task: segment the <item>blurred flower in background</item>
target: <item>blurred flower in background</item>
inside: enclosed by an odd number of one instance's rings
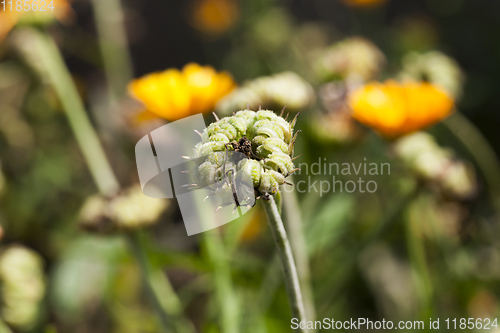
[[[454,100],[441,88],[426,82],[410,82],[400,83],[391,80],[384,83],[373,82],[368,84],[352,93],[349,103],[355,119],[389,138],[393,138],[423,129],[441,120],[450,114],[454,107]]]
[[[15,9],[16,6],[15,1],[12,2],[13,10],[10,10],[10,4],[6,4],[6,11],[0,10],[0,42],[4,39],[11,30],[18,24],[36,24],[41,25],[50,24],[55,19],[56,19],[62,22],[66,22],[70,20],[73,12],[69,3],[67,0],[53,0],[53,10],[48,8],[44,11],[39,10],[35,11],[34,10],[24,11],[26,10],[19,11]],[[40,4],[38,9],[41,9]],[[51,2],[45,2],[47,7],[47,3]]]
[[[430,182],[438,186],[446,193],[458,198],[465,199],[472,197],[476,192],[477,188],[475,171],[471,164],[458,160],[454,155],[453,151],[441,148],[432,136],[426,133],[419,132],[412,135],[406,136],[396,141],[394,146],[394,150],[397,156],[403,160],[417,175]]]
[[[3,250],[0,256],[0,274],[2,302],[0,315],[3,321],[15,328],[21,331],[28,331],[34,327],[40,318],[41,310],[41,304],[45,294],[45,287],[43,261],[39,254],[22,246],[15,245],[1,250]]]
[[[423,80],[428,81],[445,89],[452,96],[459,98],[462,93],[462,89],[464,82],[464,74],[456,61],[443,53],[438,51],[430,51],[432,52],[422,53],[413,52],[406,55],[403,59],[403,67],[400,74],[400,80],[407,80],[419,81]]]
[[[169,69],[163,72],[150,74],[135,80],[129,84],[129,90],[132,96],[143,103],[146,112],[164,118],[169,121],[174,121],[198,113],[204,113],[212,111],[216,103],[223,97],[232,91],[236,85],[229,73],[225,72],[218,73],[215,69],[210,66],[201,66],[194,63],[187,64],[181,71],[174,69]],[[151,118],[146,115],[139,115],[144,119]]]
[[[211,36],[215,36],[220,35],[229,30],[237,21],[239,17],[239,8],[238,3],[234,0],[196,0],[192,5],[190,15],[190,22],[195,28],[204,33]]]
[[[359,127],[352,119],[349,113],[341,112],[334,112],[327,114],[317,116],[311,119],[309,126],[311,132],[311,136],[320,142],[341,145],[347,145],[355,142],[360,136],[361,132]]]
[[[379,6],[385,3],[388,0],[343,0],[343,2],[350,6],[364,8],[370,8]]]
[[[168,201],[161,199],[151,198],[144,195],[140,186],[136,185],[124,191],[119,195],[111,199],[108,199],[101,195],[97,194],[88,198],[81,209],[80,224],[84,229],[103,232],[112,231],[119,229],[133,229],[148,226],[155,223],[168,206]]]
[[[351,37],[329,47],[319,59],[316,68],[317,74],[326,81],[335,80],[351,80],[364,82],[374,79],[378,74],[386,61],[385,56],[377,46],[367,39],[360,37]]]
[[[256,240],[263,232],[266,228],[265,219],[265,213],[261,207],[257,207],[256,209],[252,209],[250,213],[248,218],[249,220],[246,225],[239,237],[239,240],[244,243],[250,243]]]
[[[358,84],[338,81],[333,81],[322,85],[319,89],[318,94],[322,106],[326,112],[322,112],[315,116],[309,119],[309,127],[311,130],[311,136],[321,142],[339,145],[347,145],[353,143],[361,137],[362,132],[359,126],[352,117],[349,107],[347,98],[351,92],[358,86]]]
[[[313,89],[309,83],[293,72],[284,72],[270,76],[260,77],[246,82],[240,87],[222,99],[216,106],[217,111],[224,115],[229,115],[234,111],[247,108],[254,109],[261,107],[265,109],[279,109],[287,106],[287,110],[296,111],[309,107],[314,103],[315,98]]]

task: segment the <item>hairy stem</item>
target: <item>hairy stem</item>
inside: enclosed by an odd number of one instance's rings
[[[296,318],[300,321],[306,321],[305,311],[297,270],[289,240],[283,223],[274,199],[271,195],[269,198],[262,200],[268,219],[269,225],[277,246],[277,251],[281,262],[285,284],[293,318]],[[302,332],[307,332],[307,329],[298,329]]]
[[[292,250],[296,261],[300,285],[302,286],[303,295],[305,308],[308,320],[314,321],[316,316],[311,283],[310,265],[309,260],[306,243],[304,235],[302,216],[300,211],[296,193],[295,191],[284,191],[282,192],[285,215],[286,219],[285,220],[290,237]]]

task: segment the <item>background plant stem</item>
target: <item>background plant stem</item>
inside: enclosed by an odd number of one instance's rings
[[[26,58],[50,83],[53,87],[60,100],[76,139],[100,193],[107,196],[115,195],[119,190],[120,186],[108,161],[100,142],[99,138],[88,117],[70,74],[56,45],[50,36],[32,29],[27,29],[18,33],[18,46],[24,54]],[[185,318],[181,317],[181,310],[180,303],[169,282],[160,271],[155,271],[151,269],[149,261],[142,251],[140,242],[138,242],[137,235],[131,234],[128,241],[132,246],[133,252],[138,262],[151,299],[160,319],[162,325],[165,332],[172,332],[167,318],[174,318],[171,323],[179,333],[189,333],[194,332],[194,328]],[[159,296],[160,292],[166,298],[162,300]]]
[[[161,270],[156,269],[151,263],[145,250],[144,237],[138,233],[132,233],[127,235],[128,240],[132,250],[141,270],[145,287],[152,301],[163,327],[167,329],[166,332],[174,331],[180,333],[192,333],[196,332],[194,326],[182,316],[183,307],[180,301],[173,289],[170,283]]]
[[[107,196],[111,196],[117,193],[119,189],[119,184],[111,167],[107,159],[97,134],[92,126],[71,76],[55,43],[50,36],[33,29],[26,29],[18,32],[17,37],[18,46],[23,52],[27,59],[49,82],[54,89],[61,103],[76,139],[91,173],[100,192]]]
[[[108,81],[110,94],[110,101],[112,102],[124,93],[127,84],[132,78],[132,63],[130,54],[127,45],[128,45],[124,21],[124,12],[120,0],[91,0],[94,11],[100,49]]]
[[[203,244],[206,250],[208,258],[213,268],[213,272],[215,284],[216,302],[217,303],[221,313],[221,333],[235,333],[239,332],[238,319],[238,303],[234,293],[233,284],[227,258],[225,258],[225,250],[223,246],[223,241],[217,230],[203,232]]]
[[[305,311],[297,270],[289,240],[283,223],[274,199],[271,195],[268,199],[261,200],[264,206],[268,219],[269,225],[277,246],[277,249],[282,266],[286,289],[292,313],[292,318],[296,318],[300,321],[306,321]],[[307,329],[298,329],[302,332],[307,332]]]
[[[416,292],[419,299],[421,308],[420,313],[421,319],[427,318],[433,316],[433,305],[432,301],[433,293],[432,281],[430,275],[426,257],[425,246],[422,233],[418,228],[423,217],[422,213],[414,211],[411,211],[406,220],[405,226],[407,246],[411,265],[413,278]]]
[[[443,124],[449,129],[468,151],[475,161],[487,184],[497,214],[500,218],[500,162],[495,152],[487,140],[482,134],[467,118],[457,111],[452,115],[443,121]]]

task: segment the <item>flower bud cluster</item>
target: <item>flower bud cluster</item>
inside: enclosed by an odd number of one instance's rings
[[[198,167],[198,186],[203,187],[212,185],[225,179],[228,171],[232,169],[235,173],[242,171],[253,183],[253,188],[261,194],[276,194],[280,185],[285,184],[285,178],[295,171],[292,159],[295,137],[293,131],[297,116],[293,121],[289,122],[271,111],[265,110],[258,111],[242,110],[229,117],[225,117],[213,123],[203,132],[201,142],[196,145],[194,158],[206,157],[205,161]],[[227,161],[227,150],[240,152],[248,157],[235,161]],[[230,201],[232,188],[228,185],[218,189],[222,197]]]

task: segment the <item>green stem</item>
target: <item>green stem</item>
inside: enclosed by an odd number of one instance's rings
[[[313,296],[313,290],[311,284],[311,280],[310,265],[304,233],[302,217],[299,207],[297,196],[295,191],[283,191],[282,195],[286,219],[285,221],[290,238],[291,245],[294,257],[296,261],[299,279],[300,284],[302,288],[305,308],[308,320],[313,321],[315,320],[316,314]]]
[[[27,59],[53,87],[62,105],[79,146],[86,161],[91,173],[100,192],[108,196],[116,194],[119,189],[119,184],[107,159],[97,134],[92,126],[71,76],[65,64],[62,56],[52,38],[48,35],[33,29],[25,29],[17,32],[16,36],[19,49],[21,50]]]
[[[443,121],[443,124],[449,129],[468,151],[475,161],[484,178],[488,185],[490,194],[492,200],[498,216],[500,216],[500,163],[498,157],[486,138],[482,134],[468,119],[459,112],[455,112],[454,114]]]
[[[269,198],[262,200],[268,219],[270,229],[276,242],[278,254],[281,262],[286,289],[292,313],[292,318],[297,318],[299,322],[306,321],[305,310],[300,287],[299,278],[292,251],[284,225],[278,211],[274,198],[271,195]],[[302,332],[307,332],[307,329],[298,329]]]
[[[111,101],[122,95],[126,88],[127,83],[132,79],[132,63],[130,54],[127,46],[128,44],[124,24],[124,15],[122,6],[120,0],[91,0],[94,11],[101,53],[103,60],[107,77],[109,82],[110,97]]]

